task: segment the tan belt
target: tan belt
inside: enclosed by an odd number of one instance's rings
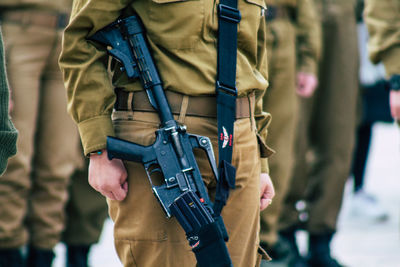
[[[68,23],[69,18],[68,14],[64,13],[53,13],[46,11],[38,11],[16,10],[8,10],[1,13],[1,20],[7,22],[19,24],[24,25],[32,25],[44,27],[49,28],[62,29],[66,27]]]
[[[217,107],[215,95],[205,96],[190,96],[177,93],[170,91],[165,91],[171,110],[174,115],[178,115],[180,114],[183,101],[188,101],[187,104],[186,115],[191,116],[208,117],[217,118]],[[151,112],[155,112],[149,101],[145,91],[127,92],[117,88],[115,91],[117,98],[114,108],[119,111],[126,111],[130,110],[134,111]],[[253,114],[255,102],[255,97],[254,92],[245,97],[238,97],[236,101],[236,119],[245,118],[249,118]]]

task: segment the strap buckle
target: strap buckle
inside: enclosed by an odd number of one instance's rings
[[[217,80],[216,85],[217,92],[221,91],[225,93],[229,93],[228,94],[233,96],[237,96],[237,88],[235,87],[229,87],[231,86],[224,85],[218,81]]]
[[[233,23],[239,23],[241,19],[241,14],[239,10],[235,8],[223,4],[219,4],[218,7],[218,13],[220,18]]]

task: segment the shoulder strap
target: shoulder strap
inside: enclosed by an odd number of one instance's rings
[[[237,8],[237,0],[220,0],[218,7],[218,17],[219,21],[218,36],[218,51],[216,88],[217,102],[218,134],[219,172],[219,183],[217,187],[216,197],[214,205],[214,211],[219,215],[229,195],[229,188],[234,188],[235,180],[235,168],[231,165],[233,144],[234,124],[236,112],[236,100],[237,96],[236,81],[237,47],[237,38],[238,24],[241,20],[241,16],[240,12]]]

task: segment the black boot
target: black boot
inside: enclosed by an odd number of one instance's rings
[[[304,258],[300,255],[296,240],[295,233],[296,235],[296,229],[294,228],[292,229],[288,229],[279,232],[280,238],[281,238],[286,241],[290,248],[290,255],[288,263],[288,267],[304,267],[308,266]]]
[[[30,246],[28,252],[27,263],[27,267],[51,267],[52,265],[53,260],[55,256],[53,250],[47,249],[41,249]]]
[[[23,267],[24,265],[24,263],[21,251],[19,250],[21,249],[0,249],[0,267]]]
[[[330,252],[330,244],[334,233],[326,233],[324,234],[317,234],[319,235],[310,234],[309,241],[309,248],[308,263],[310,267],[344,267],[335,260],[331,257]]]
[[[66,267],[88,267],[88,256],[90,248],[90,245],[67,245],[67,260]]]

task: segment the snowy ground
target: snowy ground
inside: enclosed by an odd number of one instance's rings
[[[332,252],[341,263],[349,267],[400,267],[400,161],[400,130],[395,124],[377,124],[374,128],[370,156],[368,160],[366,183],[366,190],[378,197],[391,214],[389,220],[380,223],[367,220],[356,216],[351,212],[350,204],[351,181],[347,184],[345,192],[344,202],[339,222],[339,229],[332,243]],[[112,222],[107,220],[99,243],[92,248],[90,258],[90,267],[122,267],[114,250],[112,234]],[[53,267],[64,267],[65,247],[60,243],[56,248],[57,256]],[[305,246],[306,235],[300,233],[301,241],[300,246],[303,250]]]

